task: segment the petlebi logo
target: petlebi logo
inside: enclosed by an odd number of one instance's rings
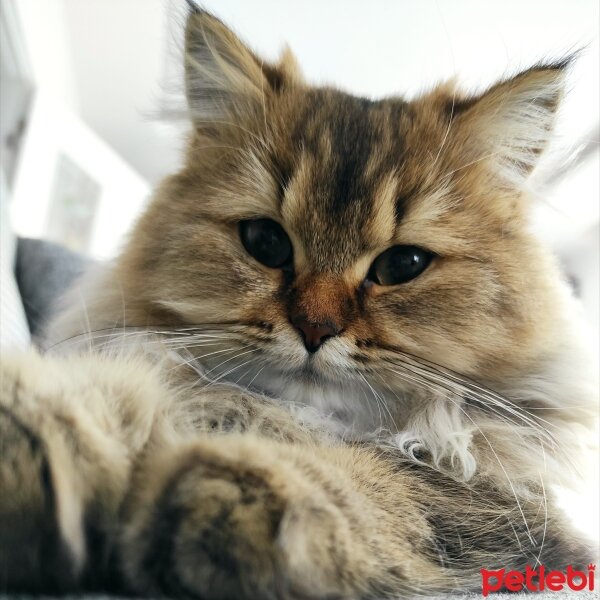
[[[541,564],[536,570],[527,564],[525,572],[515,571],[508,571],[504,569],[492,570],[481,569],[482,585],[482,596],[487,597],[490,592],[504,591],[517,592],[525,590],[532,592],[551,591],[560,591],[568,589],[574,591],[593,591],[595,587],[594,577],[596,565],[589,563],[587,572],[575,570],[570,564],[565,571],[548,570]]]

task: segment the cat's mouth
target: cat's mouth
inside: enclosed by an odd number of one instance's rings
[[[318,359],[315,355],[309,354],[301,363],[291,367],[289,364],[273,362],[270,371],[282,378],[299,382],[317,385],[325,385],[334,383],[344,377],[344,372],[342,368],[336,371],[327,366],[322,359]]]
[[[312,383],[328,383],[332,382],[332,379],[320,369],[316,365],[311,355],[309,355],[304,365],[295,372],[295,376],[297,379]]]
[[[207,378],[231,382],[253,387],[259,382],[261,388],[270,380],[291,382],[318,387],[336,385],[359,380],[360,376],[353,376],[360,367],[356,360],[357,348],[340,337],[326,340],[318,349],[312,351],[302,342],[295,331],[284,330],[269,339],[261,339],[244,331],[204,331],[199,333],[192,339],[188,349],[196,358],[196,365],[200,373]]]

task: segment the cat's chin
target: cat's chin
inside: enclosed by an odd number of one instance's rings
[[[344,373],[336,373],[329,369],[323,369],[309,359],[303,364],[292,367],[288,365],[279,367],[276,363],[260,370],[260,367],[235,381],[243,386],[253,388],[259,391],[281,397],[285,385],[292,384],[307,387],[325,388],[331,386],[344,386]]]
[[[295,409],[319,415],[319,421],[328,421],[328,429],[339,430],[345,434],[391,428],[392,423],[387,420],[391,410],[385,405],[386,391],[360,371],[351,357],[352,348],[340,340],[332,340],[317,352],[309,353],[294,337],[262,349],[258,355],[243,349],[234,363],[230,358],[223,359],[219,349],[211,355],[199,358],[203,371],[209,378],[235,385],[266,396],[288,405],[294,405]]]
[[[382,390],[377,391],[370,385],[353,377],[344,369],[319,368],[319,362],[310,357],[302,365],[295,368],[281,368],[276,365],[260,368],[240,378],[235,378],[236,384],[272,398],[289,406],[293,406],[294,412],[301,412],[303,421],[317,421],[322,426],[327,422],[327,430],[344,435],[355,435],[391,427],[391,423],[387,421],[387,413],[380,404],[383,394]]]

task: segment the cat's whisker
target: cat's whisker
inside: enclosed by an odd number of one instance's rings
[[[248,369],[243,373],[237,377],[234,383],[237,385],[240,385],[240,381],[250,373],[252,369],[252,367]]]
[[[123,333],[117,333],[114,328],[110,328],[110,333],[100,335],[96,332],[86,332],[69,339],[59,342],[47,348],[46,352],[71,350],[75,346],[84,344],[88,346],[88,350],[90,350],[89,345],[102,339],[115,340],[126,337]],[[101,349],[105,348],[108,344],[103,344],[95,346]]]
[[[493,152],[485,155],[475,160],[469,162],[447,173],[442,176],[442,180],[445,182],[449,182],[451,180],[451,176],[457,172],[461,170],[469,167],[480,162],[484,161],[497,156],[501,156],[502,152]]]
[[[235,360],[241,356],[258,351],[260,349],[250,346],[252,345],[247,345],[240,348],[235,348],[231,351],[236,351],[245,350],[245,351],[235,355],[221,362],[207,371],[206,372],[207,377],[212,373],[216,371],[229,362]],[[250,350],[246,350],[246,348],[250,348]],[[204,356],[200,358],[205,358]]]
[[[215,378],[210,380],[208,384],[209,387],[215,384],[219,381],[226,378],[232,373],[246,365],[252,363],[254,358],[250,358],[250,359],[238,365],[233,366],[232,368],[222,373]],[[237,355],[232,359],[236,359],[245,354],[252,353],[260,350],[256,348],[254,349]]]
[[[539,473],[540,479],[541,490],[542,494],[540,504],[540,509],[543,504],[544,512],[544,516],[542,536],[540,547],[538,554],[536,558],[536,564],[533,566],[535,567],[542,564],[540,559],[542,554],[545,542],[546,535],[548,522],[548,515],[547,496],[544,484],[542,473]],[[535,517],[536,521],[540,510],[538,507],[538,512]]]
[[[87,301],[83,294],[79,288],[77,288],[77,295],[80,302],[83,314],[84,322],[84,333],[91,333],[92,331],[91,325],[88,312]],[[92,348],[91,342],[88,339],[88,351],[91,352]]]
[[[383,398],[382,400],[383,404],[389,416],[391,422],[394,427],[394,431],[399,431],[400,429],[393,416],[387,402]],[[392,389],[392,388],[387,385],[383,377],[380,373],[375,373],[383,385],[399,400],[398,396]],[[368,381],[361,375],[368,385]]]
[[[523,433],[535,435],[538,440],[542,454],[545,459],[545,447],[548,446],[556,453],[561,451],[556,439],[550,431],[539,423],[530,419],[519,411],[506,406],[495,399],[501,398],[497,393],[492,400],[494,406],[490,406],[482,401],[482,404],[485,410],[489,410],[497,417],[508,422],[517,427],[521,427],[520,421],[524,423],[524,428]],[[445,373],[432,372],[428,371],[428,375],[434,378],[435,385],[439,386],[441,390],[446,391],[460,397],[474,400],[473,396],[459,387],[450,386],[446,386],[446,381],[443,376]],[[563,453],[563,461],[567,463],[571,468],[575,467],[575,473],[578,470],[567,453]],[[499,407],[503,412],[499,411],[497,407]],[[413,374],[415,372],[410,369]],[[428,376],[426,380],[430,380]],[[509,412],[508,416],[505,412]]]
[[[478,431],[490,449],[505,477],[510,488],[520,513],[527,532],[528,538],[533,546],[535,541],[531,534],[531,532],[517,493],[513,483],[502,461],[488,438],[479,426],[464,409],[460,404],[461,403],[454,400],[450,394],[444,397],[454,404],[472,424]],[[420,383],[432,391],[437,391],[436,388],[423,382],[418,378],[409,376],[405,373],[397,372],[395,373],[401,377],[405,377],[415,383]]]
[[[145,345],[152,344],[159,344],[171,347],[174,344],[182,344],[183,340],[198,340],[202,339],[200,336],[188,333],[151,331],[149,330],[142,330],[138,331],[125,331],[122,333],[115,333],[111,335],[101,335],[94,339],[108,338],[106,342],[103,342],[102,346],[106,347],[110,345],[114,337],[122,346],[124,339],[139,336],[139,342]],[[203,343],[218,343],[222,341],[231,339],[231,336],[227,336],[210,334],[203,334]],[[128,343],[136,342],[134,340]]]
[[[240,341],[239,340],[238,336],[229,334],[225,335],[201,334],[190,334],[173,338],[165,337],[158,338],[167,346],[178,345],[189,347],[194,347],[194,345],[212,342],[217,343]]]
[[[251,346],[245,346],[241,347],[232,347],[218,350],[210,353],[197,355],[190,352],[192,357],[190,360],[178,363],[170,370],[175,369],[184,366],[188,366],[192,363],[196,363],[200,364],[202,360],[215,355],[227,353],[237,352]],[[214,369],[218,368],[230,360],[234,360],[237,356],[234,356],[220,363],[208,371],[204,372],[207,377]]]
[[[177,345],[165,344],[161,344],[167,349],[174,352],[181,352],[179,351],[201,348],[205,348],[223,345],[223,340],[208,340],[202,343],[198,342],[193,344],[181,344]],[[158,343],[161,343],[159,339]]]
[[[540,416],[530,414],[527,409],[516,404],[508,398],[499,394],[493,390],[484,387],[472,381],[466,379],[446,370],[443,375],[457,382],[457,384],[469,392],[469,398],[478,401],[482,399],[493,402],[504,409],[517,415],[522,419],[527,421],[530,424],[538,427],[542,427],[540,423],[544,423],[550,426],[556,426],[556,425],[539,417]]]
[[[255,374],[251,380],[250,380],[246,386],[246,387],[250,388],[255,380],[256,380],[265,368],[267,367],[268,363],[265,363]]]
[[[383,425],[382,402],[378,395],[373,388],[368,382],[362,373],[359,373],[360,376],[372,393],[373,397],[375,398],[376,404],[378,408],[380,427],[384,426]]]
[[[456,88],[454,88],[453,91],[451,110],[448,125],[441,143],[437,154],[430,168],[431,172],[433,169],[437,163],[440,157],[447,140],[453,121],[455,111],[456,93]]]
[[[467,387],[457,382],[452,382],[447,387],[467,400],[476,402],[486,410],[489,410],[499,417],[508,420],[508,416],[512,416],[537,430],[543,431],[552,443],[554,442],[551,433],[536,421],[512,406],[507,402],[500,401],[497,396],[489,394],[482,390],[481,392],[474,392]],[[441,375],[432,371],[428,371],[426,377],[431,378],[442,385],[446,384],[445,374]],[[518,421],[510,421],[516,423]],[[505,411],[508,415],[504,414]]]
[[[411,369],[406,365],[401,365],[414,375],[422,377],[437,387],[441,391],[447,392],[464,398],[465,394],[465,390],[460,386],[450,382],[441,375],[429,371],[425,371],[426,375],[425,376],[421,370],[413,370],[414,366],[411,362]],[[494,407],[487,407],[500,417],[505,418],[507,416],[496,411]]]
[[[222,330],[223,327],[232,324],[211,324],[211,326],[203,329],[201,326],[185,327],[149,327],[132,326],[108,327],[76,334],[67,338],[58,341],[46,348],[47,352],[57,349],[70,348],[71,345],[84,342],[89,338],[93,341],[108,338],[118,338],[118,336],[136,335],[183,336],[188,335],[192,332],[206,333],[204,335],[220,336],[224,336],[230,332]],[[213,333],[204,332],[208,329]],[[214,328],[219,326],[219,330]]]
[[[488,407],[485,401],[491,402],[524,421],[529,425],[543,429],[541,422],[551,426],[555,425],[543,419],[537,415],[531,414],[524,408],[517,405],[509,399],[488,388],[486,388],[479,384],[455,373],[448,369],[406,353],[402,353],[402,365],[407,361],[417,369],[426,371],[427,374],[437,378],[448,385],[456,385],[455,390],[459,391],[463,396],[466,392],[469,399],[477,402],[481,402],[487,409]],[[547,434],[551,436],[549,431],[545,430]]]

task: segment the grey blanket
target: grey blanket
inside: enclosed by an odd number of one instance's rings
[[[90,265],[92,261],[55,243],[43,240],[24,238],[19,238],[17,242],[15,274],[29,326],[31,334],[34,339],[39,336],[52,313],[56,309],[57,301],[61,295],[86,268]]]

